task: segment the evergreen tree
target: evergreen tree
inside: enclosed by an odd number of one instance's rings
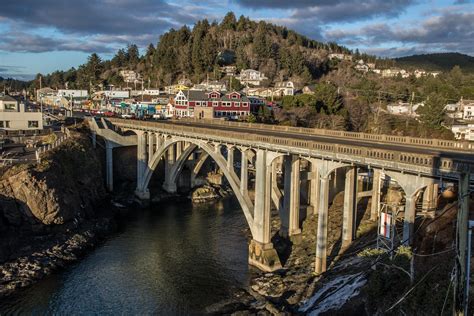
[[[446,103],[446,99],[439,94],[433,93],[428,96],[424,106],[418,108],[417,112],[420,116],[420,120],[422,124],[431,129],[438,130],[443,128],[441,124],[443,122],[445,115],[445,110],[444,110]]]

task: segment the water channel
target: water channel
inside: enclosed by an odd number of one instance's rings
[[[244,231],[247,226],[244,216],[237,201],[231,198],[214,203],[196,206],[186,201],[175,201],[156,204],[145,210],[139,209],[135,210],[121,220],[121,229],[79,262],[0,302],[0,314],[67,314],[80,315],[155,314],[198,314],[203,312],[206,307],[229,296],[233,289],[247,285],[249,276],[247,261],[247,242]]]

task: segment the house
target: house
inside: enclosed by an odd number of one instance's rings
[[[451,127],[451,129],[454,135],[457,140],[463,140],[474,141],[474,124],[466,124],[460,125],[462,124],[456,124]]]
[[[194,85],[191,89],[193,90],[208,91],[215,91],[213,90],[220,91],[225,91],[227,90],[227,86],[225,82],[214,80],[208,81],[210,80],[205,80],[207,81],[204,81],[199,84]]]
[[[406,70],[397,68],[391,68],[389,69],[383,69],[381,73],[382,77],[395,77],[399,75],[403,78],[408,78],[410,75]]]
[[[294,95],[295,93],[295,87],[293,82],[291,81],[283,81],[281,82],[277,82],[275,85],[275,89],[277,90],[281,90],[283,96],[290,95]],[[276,93],[279,94],[281,93]]]
[[[247,116],[250,112],[250,101],[245,95],[235,91],[226,93],[221,91],[212,91],[188,90],[186,91],[179,91],[176,95],[170,102],[168,106],[168,114],[177,117],[195,117],[195,112],[199,110],[203,107],[210,107],[214,108],[214,117],[242,117]]]
[[[274,93],[273,89],[269,88],[248,88],[244,89],[245,93],[250,96],[253,96],[265,98],[269,98],[273,96],[274,94]]]
[[[166,94],[173,94],[173,95],[179,92],[180,91],[188,90],[189,88],[188,86],[179,84],[177,84],[175,85],[166,86],[164,89],[164,90]]]
[[[367,63],[368,68],[371,70],[377,69],[376,68],[376,64],[374,63]]]
[[[235,74],[237,70],[236,66],[224,66],[220,68],[221,69],[219,70],[227,76],[235,76]]]
[[[186,86],[187,87],[191,87],[193,84],[190,79],[184,78],[178,80],[178,85]]]
[[[256,70],[250,69],[245,69],[247,70],[242,70],[240,74],[236,77],[241,83],[245,85],[249,85],[250,84],[255,86],[259,86],[263,80],[268,79],[262,72]]]
[[[397,103],[387,105],[387,110],[390,114],[399,115],[403,115],[412,117],[416,117],[419,115],[415,112],[420,106],[424,106],[424,104],[423,103],[419,103],[411,105],[412,104],[400,101]]]
[[[23,103],[19,104],[15,99],[9,96],[0,96],[0,129],[7,130],[28,130],[43,129],[43,121],[41,112],[35,112],[25,111],[25,106]]]
[[[122,78],[123,78],[124,82],[129,83],[134,83],[138,81],[141,81],[142,79],[140,75],[134,71],[130,70],[121,70],[119,73]]]
[[[304,94],[308,94],[313,95],[315,92],[315,86],[311,85],[312,86],[304,86],[302,90],[303,95]]]
[[[463,119],[466,120],[470,120],[474,119],[474,104],[471,104],[463,106]]]
[[[417,69],[413,72],[413,74],[416,78],[420,78],[421,77],[426,76],[427,72],[426,74],[426,71]]]
[[[39,102],[44,101],[45,98],[52,98],[56,97],[58,92],[55,90],[48,87],[44,87],[46,88],[38,89],[36,91],[36,101]]]
[[[335,59],[339,60],[343,60],[352,61],[352,55],[340,53],[332,53],[328,55],[328,58],[331,60]]]
[[[358,71],[360,71],[366,73],[370,70],[369,69],[368,64],[367,66],[361,58],[357,63],[355,67],[354,68]]]

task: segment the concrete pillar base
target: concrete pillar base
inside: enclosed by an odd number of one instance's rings
[[[326,258],[322,258],[316,257],[315,266],[315,273],[317,274],[321,274],[325,272],[326,272],[327,268],[326,263],[327,265]]]
[[[177,191],[177,185],[174,183],[166,183],[166,181],[163,185],[163,188],[166,192],[171,193],[176,193]]]
[[[148,189],[144,190],[135,189],[135,196],[136,196],[141,200],[149,200],[150,198],[150,193]]]
[[[276,251],[273,247],[272,243],[263,244],[258,242],[252,239],[249,246],[249,264],[256,267],[265,272],[272,272],[282,268],[280,260]]]
[[[299,233],[292,233],[289,238],[292,243],[295,244],[300,244],[302,241],[302,236],[301,231],[300,229]]]

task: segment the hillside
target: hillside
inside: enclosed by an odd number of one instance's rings
[[[89,88],[91,84],[95,86],[103,84],[125,85],[118,72],[123,69],[134,70],[141,74],[145,83],[153,87],[173,84],[179,79],[185,77],[199,83],[206,78],[220,80],[223,76],[219,70],[221,66],[231,64],[236,66],[238,71],[249,68],[263,71],[271,83],[283,79],[290,79],[298,83],[308,83],[320,77],[329,70],[327,56],[329,52],[350,53],[348,49],[333,43],[322,43],[308,38],[284,27],[261,21],[257,22],[243,16],[238,18],[230,11],[220,23],[203,20],[196,22],[193,28],[186,26],[176,29],[172,29],[161,35],[156,45],[150,44],[141,56],[136,45],[130,45],[124,49],[120,49],[111,60],[102,61],[97,54],[92,54],[85,65],[65,71],[57,71],[43,77],[43,86],[62,87],[65,82],[69,82],[69,88]]]
[[[474,57],[468,55],[457,53],[435,53],[433,54],[425,54],[408,56],[394,59],[398,66],[406,68],[421,68],[427,70],[448,71],[452,69],[456,65],[460,66],[463,71],[474,72]]]

